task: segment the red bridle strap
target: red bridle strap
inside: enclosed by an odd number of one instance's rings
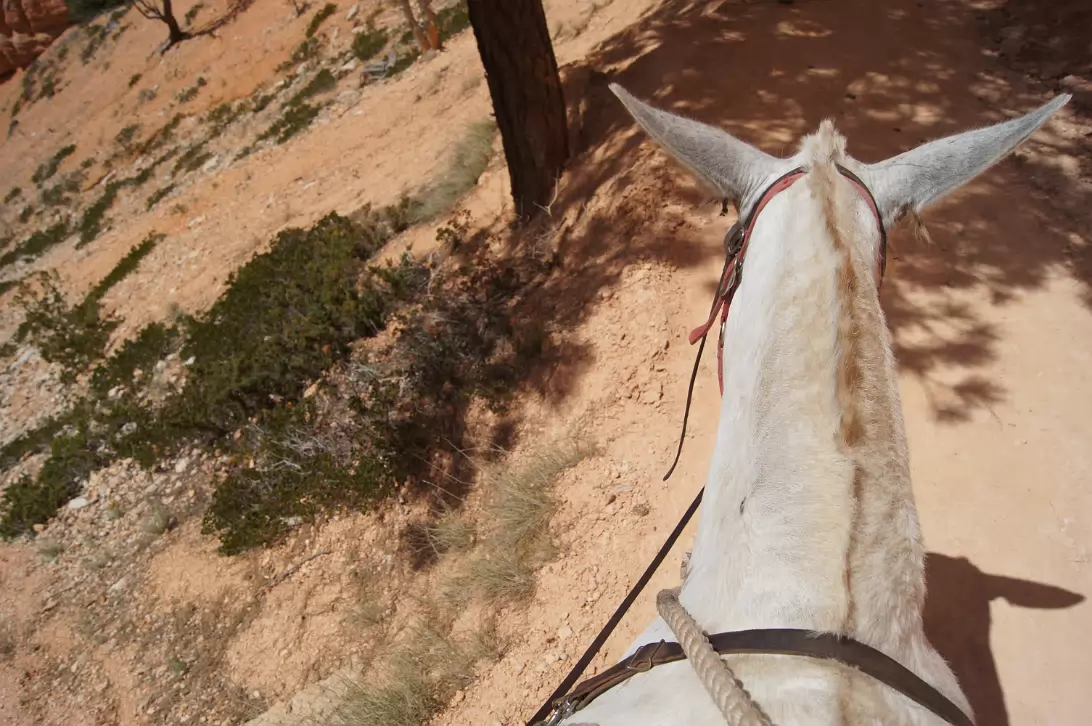
[[[802,168],[797,168],[777,179],[765,190],[746,219],[736,223],[729,231],[725,238],[726,260],[708,318],[703,324],[690,332],[689,341],[691,345],[701,342],[696,358],[689,386],[683,422],[683,430],[675,460],[663,480],[669,479],[677,465],[682,449],[697,370],[708,333],[720,314],[720,332],[718,337],[717,364],[718,383],[722,397],[724,392],[723,369],[724,332],[731,303],[742,279],[743,264],[755,222],[763,209],[776,195],[786,190],[808,172]],[[838,170],[866,200],[877,220],[881,238],[879,253],[879,286],[882,282],[886,266],[886,232],[878,206],[871,192],[856,175],[839,165]]]

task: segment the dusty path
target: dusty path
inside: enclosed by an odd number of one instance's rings
[[[561,481],[564,505],[553,525],[561,556],[542,571],[532,605],[504,613],[509,649],[435,724],[520,724],[559,680],[639,573],[704,479],[719,407],[711,355],[702,368],[683,461],[669,484],[660,481],[674,448],[693,353],[684,338],[706,309],[720,264],[721,237],[730,222],[633,127],[605,86],[609,78],[658,104],[723,126],[772,153],[783,153],[827,115],[835,117],[856,158],[876,161],[924,140],[1029,110],[1054,93],[1049,83],[1016,72],[996,51],[1003,3],[959,0],[930,3],[862,0],[771,2],[613,0],[557,42],[558,57],[574,80],[570,98],[586,106],[580,146],[553,208],[563,270],[540,291],[544,313],[564,335],[538,393],[522,401],[516,447],[580,424],[602,442],[604,451]],[[930,556],[927,628],[962,680],[983,726],[1083,726],[1092,707],[1092,654],[1084,646],[1092,621],[1092,495],[1089,491],[1092,385],[1086,374],[1092,354],[1092,189],[1089,182],[1088,112],[1072,107],[1022,151],[927,216],[933,247],[896,232],[883,299],[896,338],[917,497]],[[344,212],[361,200],[383,202],[430,174],[451,131],[443,125],[454,102],[460,123],[488,113],[470,38],[462,37],[431,66],[423,65],[386,91],[387,104],[369,120],[381,133],[362,132],[351,111],[314,130],[282,154],[256,157],[220,180],[247,195],[293,200],[266,213],[198,186],[184,199],[208,219],[198,231],[181,232],[149,270],[164,270],[191,248],[207,251],[178,286],[183,302],[207,306],[229,271],[283,224],[303,224],[335,207]],[[276,702],[330,671],[329,653],[350,647],[332,617],[305,623],[295,616],[342,594],[335,585],[362,540],[381,557],[389,546],[354,518],[314,533],[314,544],[336,551],[281,587],[248,637],[233,646],[228,677],[248,692],[257,688]],[[141,592],[191,597],[240,580],[245,567],[295,561],[302,545],[226,566],[192,527],[174,538],[157,561],[202,584]],[[48,579],[25,546],[0,548],[0,606],[35,610]],[[680,546],[594,666],[613,662],[652,616],[654,591],[677,583]],[[158,315],[156,283],[136,275],[110,299],[135,325]],[[131,696],[137,678],[119,666],[107,675],[122,723],[156,723]],[[14,669],[0,668],[0,722],[34,723],[18,704],[28,688]],[[494,168],[467,205],[481,221],[503,215],[503,171]],[[112,261],[152,222],[139,219],[104,236],[94,252]],[[585,2],[547,1],[551,23],[582,23]],[[44,650],[71,635],[64,613],[54,616]],[[73,705],[33,711],[54,724],[72,718]],[[91,283],[62,249],[53,263],[67,266],[78,287]],[[332,167],[328,182],[309,187],[319,161]],[[257,45],[241,44],[235,61],[260,56]],[[401,115],[412,115],[414,133],[401,133]],[[165,221],[182,230],[189,222],[179,214]],[[198,64],[213,56],[183,47]],[[369,88],[360,110],[381,96]],[[448,79],[432,94],[441,66]],[[393,173],[398,188],[379,185]]]
[[[1071,109],[1015,159],[1005,162],[927,217],[935,246],[920,244],[903,230],[893,236],[893,256],[882,298],[896,336],[918,502],[930,554],[927,630],[964,682],[981,724],[1083,724],[1092,705],[1087,687],[1092,657],[1080,644],[1092,625],[1092,494],[1088,492],[1091,391],[1083,374],[1092,355],[1092,269],[1085,251],[1090,236],[1087,124]],[[563,408],[594,412],[614,466],[631,466],[622,479],[651,502],[653,526],[636,526],[603,504],[612,488],[608,469],[571,485],[573,541],[569,556],[544,576],[527,643],[491,673],[443,723],[513,723],[533,710],[610,612],[704,479],[717,415],[715,368],[707,362],[697,389],[691,440],[669,487],[658,482],[672,454],[692,354],[683,337],[702,315],[719,269],[720,238],[728,222],[715,217],[715,204],[690,211],[701,196],[632,125],[601,86],[588,95],[587,146],[566,183],[562,200],[574,204],[590,199],[592,209],[562,245],[574,290],[607,289],[607,299],[581,296],[580,333],[592,356]],[[850,152],[864,160],[880,160],[921,141],[1032,109],[1055,92],[1050,86],[1009,70],[989,39],[993,6],[974,4],[848,1],[802,3],[663,2],[585,61],[642,97],[727,128],[772,153],[781,153],[828,114],[849,137]],[[613,662],[653,615],[652,591],[676,580],[679,550],[621,629],[601,662]],[[554,633],[580,612],[576,642],[553,640]],[[606,592],[582,613],[580,600],[606,578]],[[651,388],[655,399],[662,387],[664,404],[644,405]],[[535,666],[516,675],[506,661]],[[560,649],[564,662],[548,663]]]

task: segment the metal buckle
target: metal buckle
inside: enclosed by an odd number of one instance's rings
[[[744,238],[744,228],[739,222],[735,222],[729,229],[725,236],[724,241],[725,252],[726,258],[734,257],[741,250]]]
[[[665,641],[661,639],[659,642],[647,644],[638,648],[626,663],[626,669],[639,672],[645,672],[649,670],[653,667],[653,658]]]
[[[570,697],[563,697],[556,701],[553,709],[544,721],[543,720],[532,726],[557,726],[575,712],[575,700]]]

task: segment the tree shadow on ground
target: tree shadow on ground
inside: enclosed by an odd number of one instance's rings
[[[946,0],[928,5],[914,0],[774,3],[739,0],[665,0],[577,65],[565,68],[570,103],[585,106],[578,146],[550,214],[557,221],[556,252],[561,269],[540,286],[556,323],[573,328],[589,315],[600,290],[616,286],[627,266],[647,261],[684,269],[702,266],[712,278],[720,268],[720,238],[731,219],[705,229],[693,225],[695,206],[714,202],[639,131],[606,86],[612,80],[657,105],[721,127],[773,154],[785,155],[825,117],[832,117],[849,140],[850,153],[866,162],[882,160],[928,140],[1030,111],[1053,94],[1005,69],[980,46],[988,17],[968,0]],[[933,409],[938,420],[961,420],[1007,396],[1004,387],[987,373],[1003,331],[968,303],[968,297],[987,293],[992,304],[1004,305],[1021,293],[1043,287],[1058,270],[1078,281],[1084,301],[1092,308],[1092,262],[1083,252],[1089,234],[1092,193],[1052,158],[1052,152],[1078,154],[1078,143],[1047,128],[1016,158],[1003,162],[926,216],[934,247],[919,243],[899,229],[892,234],[891,264],[883,295],[901,367],[936,392]],[[942,384],[936,375],[944,369],[957,371]]]
[[[1040,609],[1058,609],[1071,607],[1085,601],[1085,596],[1055,586],[1002,576],[984,573],[964,557],[953,557],[929,552],[926,563],[927,595],[924,616],[927,637],[953,669],[972,706],[976,722],[993,726],[1008,726],[1009,718],[995,660],[990,645],[991,612],[989,603],[1000,598],[1017,607]]]

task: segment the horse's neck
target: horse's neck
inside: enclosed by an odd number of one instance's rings
[[[776,198],[765,208],[750,243],[743,280],[735,299],[725,334],[725,390],[716,448],[708,479],[701,522],[682,601],[708,632],[763,627],[797,627],[844,633],[886,650],[902,650],[909,633],[920,631],[923,556],[909,478],[906,446],[887,329],[863,260],[851,271],[858,276],[860,295],[848,297],[838,282],[839,251],[833,241],[815,238],[828,226],[807,182],[801,182]],[[861,428],[849,444],[844,437],[845,401],[837,386],[845,336],[842,312],[848,304],[853,314],[854,413]]]

